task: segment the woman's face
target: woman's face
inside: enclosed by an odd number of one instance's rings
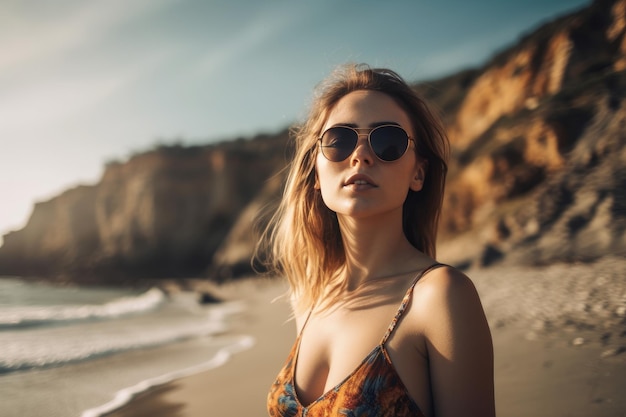
[[[422,188],[424,171],[423,166],[415,154],[414,144],[410,143],[407,152],[400,158],[391,162],[385,162],[378,159],[369,146],[367,135],[372,127],[382,124],[394,124],[401,127],[414,139],[414,134],[409,117],[391,97],[381,92],[365,90],[359,90],[348,94],[339,100],[330,113],[322,132],[333,126],[349,126],[359,129],[359,138],[355,149],[345,160],[338,162],[329,161],[320,150],[316,158],[316,188],[320,188],[323,201],[329,209],[340,215],[362,218],[370,216],[383,215],[398,211],[400,215],[409,189],[418,191]]]

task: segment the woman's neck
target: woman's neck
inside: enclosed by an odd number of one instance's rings
[[[432,260],[410,244],[403,232],[400,215],[397,219],[364,219],[341,217],[339,221],[346,257],[346,267],[344,271],[348,290],[354,290],[364,283],[369,281],[407,273],[415,270]]]

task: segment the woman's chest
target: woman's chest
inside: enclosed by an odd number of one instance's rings
[[[394,328],[397,305],[382,305],[375,308],[363,309],[317,316],[311,315],[302,332],[294,368],[294,380],[298,394],[304,405],[312,402],[323,394],[338,386],[358,372],[361,378],[367,378],[368,367],[374,353],[380,356],[377,359],[380,369],[375,371],[398,377],[410,386],[424,385],[420,381],[420,369],[427,370],[425,358],[416,347],[420,342],[420,337],[407,320]]]

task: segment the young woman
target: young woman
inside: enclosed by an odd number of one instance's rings
[[[389,416],[494,417],[493,352],[490,333],[479,298],[471,281],[458,270],[435,262],[435,238],[444,189],[448,144],[443,128],[416,93],[394,71],[351,65],[342,67],[321,84],[306,122],[295,132],[296,148],[281,204],[268,229],[272,265],[288,279],[298,335],[290,355],[268,395],[268,411],[271,416]]]

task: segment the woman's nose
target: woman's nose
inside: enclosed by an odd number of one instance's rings
[[[353,166],[358,162],[362,163],[371,164],[375,158],[373,154],[369,145],[368,138],[368,134],[359,134],[359,138],[356,146],[353,152],[350,157],[351,163]]]

